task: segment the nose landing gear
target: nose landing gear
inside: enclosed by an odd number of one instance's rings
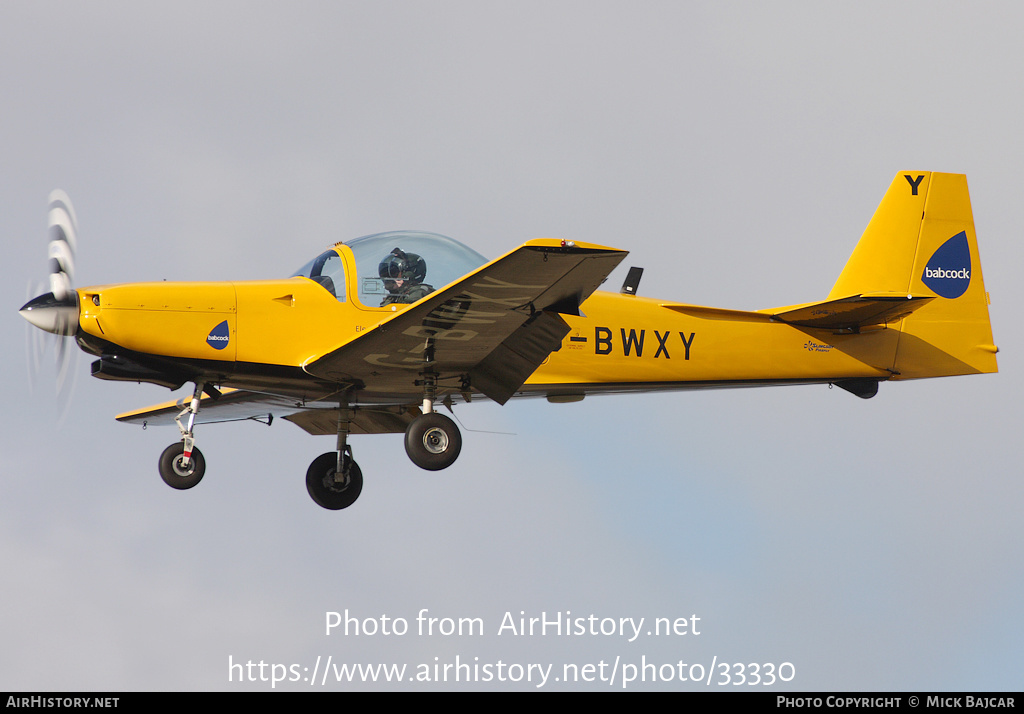
[[[201,481],[205,473],[205,459],[199,449],[194,446],[194,422],[199,410],[201,396],[206,384],[197,381],[191,402],[175,419],[182,436],[182,441],[170,445],[163,452],[159,460],[159,472],[165,483],[173,488],[180,490],[190,489]],[[187,427],[182,424],[181,417],[188,415]]]

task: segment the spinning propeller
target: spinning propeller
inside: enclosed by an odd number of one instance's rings
[[[63,191],[55,190],[50,195],[48,218],[49,292],[29,300],[20,310],[20,314],[33,325],[44,331],[57,335],[55,347],[56,377],[56,391],[61,407],[62,418],[66,412],[76,381],[77,371],[71,368],[79,352],[67,337],[73,337],[77,330],[79,313],[78,296],[73,288],[74,262],[77,241],[76,218],[68,196]],[[30,383],[34,381],[43,363],[44,354],[49,347],[43,335],[31,329],[26,342]],[[28,294],[46,289],[37,283],[34,287],[30,284]]]

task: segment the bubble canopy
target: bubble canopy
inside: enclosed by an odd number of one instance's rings
[[[484,256],[453,239],[439,234],[417,231],[395,231],[364,236],[345,243],[354,255],[356,274],[347,276],[355,287],[358,301],[366,307],[379,307],[389,292],[379,274],[379,263],[397,248],[406,254],[416,254],[426,262],[426,276],[421,282],[437,290],[488,262]],[[294,274],[317,280],[319,276],[328,275],[328,269],[335,285],[343,285],[344,274],[339,275],[337,269],[341,265],[333,248],[312,260]],[[339,299],[343,299],[344,291],[336,288]]]

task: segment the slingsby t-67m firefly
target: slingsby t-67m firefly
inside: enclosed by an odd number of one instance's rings
[[[195,426],[203,421],[283,417],[314,435],[337,434],[337,450],[317,457],[306,471],[307,492],[323,508],[340,509],[353,504],[362,489],[362,475],[348,443],[349,435],[405,432],[405,451],[416,465],[433,471],[449,467],[461,452],[461,434],[451,418],[434,410],[486,397],[501,404],[516,396],[545,396],[552,402],[571,402],[595,394],[787,384],[834,384],[864,399],[876,395],[879,382],[998,371],[966,179],[961,175],[908,171],[897,175],[828,297],[823,301],[751,312],[698,306],[637,296],[640,269],[631,269],[619,294],[595,291],[627,253],[598,245],[550,239],[531,240],[491,262],[449,237],[417,232],[384,233],[334,245],[287,278],[269,281],[123,284],[73,289],[74,215],[62,192],[51,196],[50,292],[30,301],[20,311],[34,326],[75,339],[83,350],[96,356],[91,373],[99,379],[156,383],[172,389],[193,383],[192,397],[119,415],[121,421],[152,424],[177,422],[182,438],[164,451],[158,463],[162,478],[175,489],[193,488],[204,476],[205,460],[195,443]]]

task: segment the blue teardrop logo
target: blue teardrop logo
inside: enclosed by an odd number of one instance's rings
[[[213,328],[209,334],[206,341],[213,348],[219,350],[225,349],[228,345],[230,337],[229,323],[225,320]]]
[[[934,252],[921,277],[926,286],[942,297],[954,300],[964,294],[969,286],[971,277],[971,266],[970,251],[966,233],[962,231],[949,239]]]

